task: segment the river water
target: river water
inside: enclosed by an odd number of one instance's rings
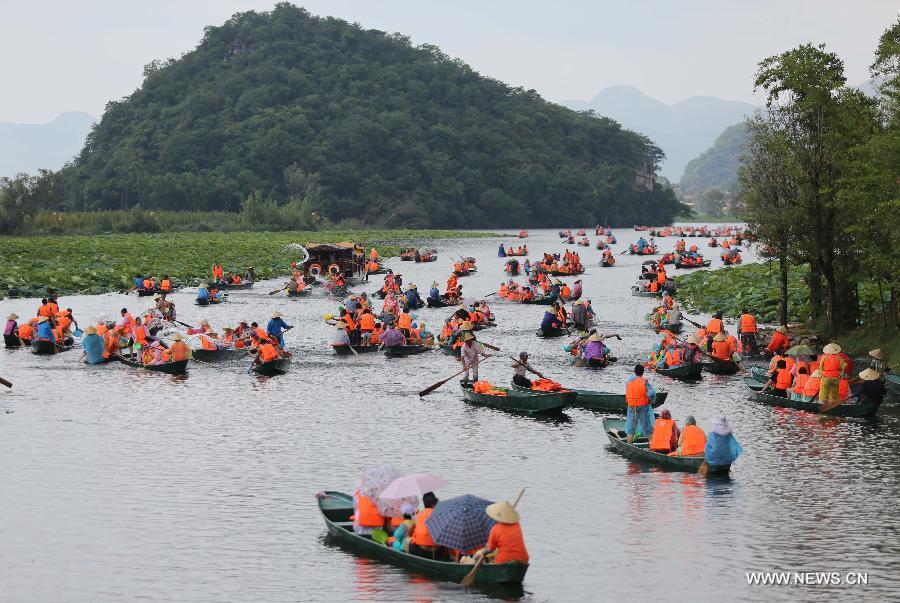
[[[285,336],[296,361],[290,374],[269,379],[248,374],[245,365],[191,366],[187,378],[152,374],[117,365],[86,367],[75,350],[50,358],[2,349],[0,374],[16,385],[0,394],[0,575],[0,599],[7,601],[210,601],[471,600],[506,594],[536,601],[631,600],[896,600],[900,536],[898,457],[900,428],[896,406],[885,405],[875,421],[831,419],[751,403],[739,378],[710,376],[693,385],[652,377],[657,388],[670,391],[666,406],[680,422],[691,413],[705,429],[712,415],[725,413],[745,451],[726,480],[662,471],[633,463],[609,450],[598,413],[569,409],[562,419],[539,420],[466,405],[454,381],[422,400],[415,392],[457,371],[455,360],[437,352],[394,361],[379,355],[335,357],[328,346],[334,330],[320,319],[337,304],[320,289],[301,301],[265,295],[281,283],[273,281],[231,295],[229,303],[204,309],[191,305],[192,290],[175,296],[182,320],[193,324],[206,317],[215,326],[265,319],[277,308],[297,327]],[[471,493],[493,499],[513,499],[521,488],[527,488],[519,507],[532,563],[521,592],[485,592],[429,580],[343,552],[329,541],[313,494],[328,489],[352,492],[364,468],[387,461],[406,471],[432,471],[451,482],[438,497]],[[583,287],[599,315],[599,331],[623,336],[612,348],[621,361],[601,371],[574,368],[562,350],[563,340],[543,340],[534,336],[543,308],[494,302],[498,325],[481,338],[514,354],[527,349],[539,370],[571,386],[616,392],[655,338],[643,320],[653,301],[629,295],[641,257],[618,254],[616,268],[599,268],[599,250],[579,248],[587,268]],[[499,239],[430,242],[441,254],[434,264],[387,263],[425,293],[433,280],[445,283],[452,253],[477,257],[479,273],[461,280],[468,296],[497,291],[504,261],[496,255]],[[868,586],[748,586],[746,571],[868,572]],[[115,316],[119,308],[143,309],[150,299],[110,294],[62,298],[85,326],[99,315]],[[554,231],[533,231],[527,242],[532,254],[565,249]],[[481,377],[503,385],[511,378],[510,363],[493,358],[482,365]],[[37,300],[5,300],[0,312],[33,315]],[[448,309],[422,309],[418,318],[437,330]],[[638,233],[617,229],[617,254]],[[672,250],[675,238],[659,239],[663,251]],[[374,291],[375,282],[354,289]]]

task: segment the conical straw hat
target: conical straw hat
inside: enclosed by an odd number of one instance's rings
[[[498,522],[506,524],[515,524],[519,522],[520,518],[518,513],[508,501],[501,501],[487,506],[485,510],[487,515]]]

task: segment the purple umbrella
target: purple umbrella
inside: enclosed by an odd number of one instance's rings
[[[462,551],[466,551],[486,545],[490,531],[496,522],[486,514],[485,509],[492,501],[471,495],[464,495],[438,502],[433,511],[425,522],[434,542],[439,545]]]

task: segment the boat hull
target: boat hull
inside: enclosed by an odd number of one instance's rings
[[[145,365],[139,362],[129,360],[125,358],[119,357],[118,360],[129,367],[143,369],[152,372],[156,372],[165,374],[178,375],[187,373],[187,368],[188,360],[173,362],[168,362],[157,365]]]
[[[717,361],[719,360],[711,362],[703,362],[702,365],[704,370],[713,374],[724,375],[734,375],[740,370],[737,364],[732,361]]]
[[[248,353],[245,349],[236,349],[233,348],[229,349],[210,350],[202,349],[193,350],[192,356],[194,359],[205,362],[224,362],[241,359],[246,357]]]
[[[756,401],[771,406],[775,406],[804,411],[816,414],[852,418],[863,418],[875,416],[880,405],[874,404],[859,404],[853,398],[823,414],[820,410],[821,404],[817,401],[806,402],[777,396],[761,391],[755,391],[753,395]]]
[[[251,370],[256,373],[263,376],[275,376],[287,373],[290,367],[291,362],[290,358],[280,358],[265,363],[257,364],[251,367]]]
[[[690,472],[697,472],[705,460],[705,456],[692,456],[688,457],[670,456],[649,450],[646,440],[637,442],[637,445],[627,443],[624,431],[625,421],[621,419],[603,419],[603,425],[604,431],[613,449],[631,459],[648,463],[670,470]],[[715,465],[708,465],[707,475],[724,475],[729,473],[730,465],[725,466]]]
[[[396,566],[438,580],[458,583],[472,570],[472,565],[461,564],[433,560],[408,554],[355,534],[349,517],[354,513],[352,496],[339,492],[327,491],[319,499],[318,504],[330,537],[342,548],[357,555]],[[521,585],[528,568],[528,564],[513,562],[501,564],[483,564],[476,575],[475,584],[479,586],[502,585]]]
[[[336,355],[343,356],[350,356],[355,355],[348,345],[332,345],[332,348]],[[359,354],[376,352],[380,349],[378,345],[370,345],[366,346],[354,345],[353,349]]]
[[[478,405],[520,413],[531,414],[547,414],[561,411],[565,405],[569,392],[538,393],[509,389],[506,396],[489,395],[476,392],[469,386],[463,386],[462,390],[466,401]]]
[[[702,363],[685,364],[678,367],[662,369],[657,369],[657,373],[661,375],[676,379],[686,380],[691,379],[699,379],[702,377],[703,365]]]

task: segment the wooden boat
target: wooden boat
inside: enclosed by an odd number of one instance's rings
[[[767,382],[762,382],[758,380],[752,376],[748,376],[743,378],[744,383],[747,387],[755,392],[761,391],[765,386]]]
[[[624,431],[625,421],[621,419],[603,419],[604,430],[613,449],[627,457],[636,460],[654,464],[667,469],[679,471],[697,472],[705,460],[705,456],[691,456],[687,457],[671,456],[649,450],[649,441],[645,438],[636,438],[632,444],[627,444],[626,435]],[[708,475],[723,475],[728,474],[731,465],[708,465]]]
[[[615,260],[610,261],[605,260],[607,259],[602,259],[604,260],[601,260],[600,265],[603,267],[611,267],[615,265]]]
[[[437,299],[430,297],[425,298],[426,306],[430,308],[438,308],[455,306],[456,304],[449,303],[443,295],[440,299]]]
[[[637,286],[631,286],[632,296],[645,297],[661,297],[662,293],[660,292],[655,292],[647,291],[643,290]]]
[[[302,290],[293,291],[287,290],[287,297],[292,298],[298,298],[306,296],[310,294],[312,290],[310,286]]]
[[[494,321],[488,321],[486,322],[480,322],[473,325],[472,331],[475,332],[494,327],[497,325]]]
[[[156,365],[151,364],[145,365],[137,361],[133,361],[119,355],[118,361],[130,367],[143,369],[148,371],[174,375],[187,374],[187,365],[189,360],[178,361],[174,362],[168,362]]]
[[[428,558],[411,555],[354,533],[351,518],[354,512],[352,495],[334,491],[326,491],[318,498],[318,505],[325,522],[330,537],[342,548],[359,556],[394,565],[418,574],[439,580],[458,583],[471,571],[472,565],[433,560]],[[480,586],[509,584],[514,585],[521,584],[528,569],[528,564],[517,562],[500,564],[483,564],[476,575],[475,584]]]
[[[711,373],[721,375],[734,375],[740,370],[737,364],[731,360],[727,361],[715,360],[713,361],[701,363],[704,369]]]
[[[33,354],[38,355],[52,355],[70,350],[74,345],[74,341],[72,337],[67,337],[60,346],[50,341],[33,339],[31,345]]]
[[[420,354],[431,350],[432,349],[423,345],[415,344],[413,345],[391,346],[386,346],[383,348],[386,357],[391,358],[403,358],[408,356]]]
[[[21,341],[19,337],[14,335],[4,335],[4,341],[5,347],[11,348],[20,347],[22,346]]]
[[[580,275],[584,273],[583,268],[582,270],[571,272],[555,271],[551,271],[547,273],[551,275],[558,277],[568,277]]]
[[[658,252],[655,246],[645,247],[643,252],[639,252],[637,247],[638,246],[634,245],[629,248],[629,255],[654,255]]]
[[[654,329],[664,329],[669,331],[674,334],[678,334],[682,331],[683,325],[681,322],[668,324],[664,324],[660,326],[652,322],[648,322],[648,326]]]
[[[544,296],[539,296],[541,297],[536,297],[529,300],[522,300],[520,303],[528,305],[545,305],[549,306],[554,304],[554,299],[550,297]]]
[[[685,264],[679,261],[675,261],[674,265],[676,269],[688,269],[705,267],[709,267],[711,263],[711,260],[703,260],[701,264]]]
[[[220,283],[217,287],[221,290],[247,290],[253,288],[254,282],[252,281],[243,281],[237,284],[231,283]]]
[[[440,348],[443,353],[449,355],[457,357],[461,356],[461,347],[455,347],[451,345],[444,344],[440,344]]]
[[[501,388],[496,388],[506,392],[507,396],[492,395],[475,392],[471,384],[466,384],[461,386],[466,401],[477,405],[528,414],[544,414],[558,412],[564,407],[568,396],[568,392],[538,392]]]
[[[291,362],[291,358],[279,358],[268,362],[251,365],[251,370],[256,373],[263,376],[275,376],[287,373],[290,367]]]
[[[892,390],[897,394],[900,394],[900,375],[892,374],[885,374],[885,381],[888,388]]]
[[[574,388],[564,390],[560,393],[567,393],[565,400],[567,406],[608,412],[626,413],[627,405],[624,394],[617,394]],[[661,406],[665,401],[669,392],[659,391],[651,406],[654,408]],[[519,391],[535,391],[513,384],[512,389]]]
[[[758,382],[765,383],[769,382],[769,373],[772,371],[769,371],[764,367],[754,366],[750,368],[750,377]]]
[[[163,291],[158,288],[152,289],[145,289],[141,288],[135,289],[136,292],[139,297],[143,297],[152,296],[158,294],[169,294],[173,293],[178,289],[173,287],[167,291]]]
[[[543,338],[552,338],[564,336],[568,334],[567,330],[563,328],[552,328],[545,331],[539,328],[536,332],[537,336]]]
[[[352,346],[346,345],[332,345],[332,348],[336,355],[343,356],[350,356],[354,355],[350,348]],[[354,345],[353,348],[358,354],[371,353],[379,350],[379,345],[370,345],[364,346],[358,345]]]
[[[207,299],[202,299],[196,298],[193,304],[200,306],[204,306],[217,305],[225,302],[225,299],[218,300],[213,298]]]
[[[249,352],[245,349],[233,348],[212,350],[202,349],[193,350],[192,357],[197,360],[205,362],[223,362],[237,360],[245,358]]]
[[[875,416],[880,404],[860,404],[856,398],[852,397],[842,404],[824,413],[820,411],[821,403],[817,401],[808,402],[781,397],[762,391],[754,391],[753,394],[756,401],[767,405],[794,409],[812,413],[851,418],[861,418]]]
[[[698,379],[702,377],[703,363],[694,363],[692,364],[687,364],[671,368],[660,368],[656,369],[656,372],[661,375],[681,380]]]

